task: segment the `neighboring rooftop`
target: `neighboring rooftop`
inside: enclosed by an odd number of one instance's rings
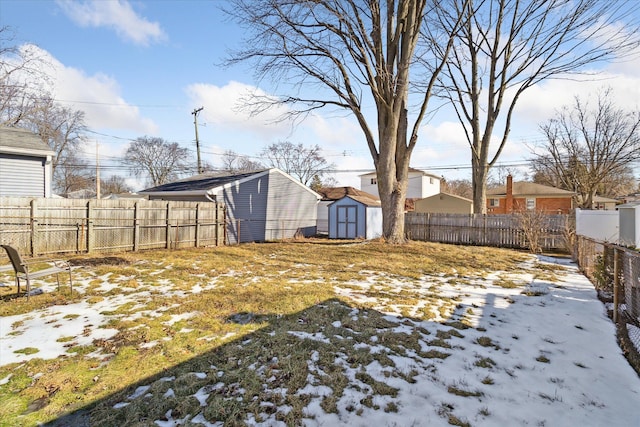
[[[0,127],[0,152],[5,152],[19,154],[25,154],[52,155],[54,154],[50,147],[36,134],[28,130],[10,127]]]
[[[376,196],[353,187],[347,186],[342,187],[324,187],[317,190],[317,193],[321,195],[323,201],[331,201],[338,200],[346,196],[350,196],[367,197],[372,199],[377,200]]]
[[[209,173],[201,174],[162,185],[142,190],[141,193],[152,192],[181,191],[186,191],[207,190],[218,187],[268,171],[270,169],[264,169],[262,170],[238,174],[218,173]]]
[[[512,192],[513,196],[526,195],[534,195],[539,196],[543,195],[556,196],[571,196],[575,194],[574,192],[540,184],[529,182],[513,182]],[[487,189],[487,196],[506,196],[506,186],[505,185],[497,187],[491,189]]]

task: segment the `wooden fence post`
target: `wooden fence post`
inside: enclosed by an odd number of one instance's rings
[[[36,256],[38,252],[37,248],[38,244],[38,222],[36,218],[37,210],[36,199],[32,199],[30,202],[30,229],[31,227],[30,234],[31,235],[30,242],[30,252],[32,257]]]
[[[87,249],[87,253],[92,253],[95,238],[94,233],[94,229],[93,206],[93,201],[89,200],[87,203],[87,241],[86,245]]]
[[[166,204],[166,243],[165,247],[166,249],[170,249],[171,243],[171,225],[170,221],[171,213],[171,206],[169,201],[167,201]]]
[[[227,239],[227,225],[226,210],[223,204],[217,203],[216,212],[216,246],[219,246],[221,241],[224,246]]]
[[[196,204],[196,208],[195,221],[196,221],[195,228],[195,247],[199,247],[200,245],[200,235],[201,229],[200,222],[201,212],[200,210],[201,204],[199,203]]]
[[[139,251],[140,235],[139,217],[140,213],[139,209],[139,203],[135,201],[134,205],[134,209],[133,240],[133,251]]]
[[[80,223],[76,223],[76,243],[76,253],[80,253],[80,238],[81,232]]]

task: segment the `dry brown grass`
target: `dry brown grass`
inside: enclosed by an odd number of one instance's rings
[[[23,314],[44,308],[84,301],[94,304],[114,295],[149,293],[146,297],[108,309],[109,326],[120,331],[113,339],[97,341],[88,346],[74,347],[72,337],[65,337],[74,351],[56,360],[33,359],[25,364],[0,366],[0,379],[12,374],[11,381],[0,390],[0,417],[1,423],[30,425],[88,405],[97,405],[91,414],[95,425],[121,425],[131,419],[162,419],[168,408],[177,408],[183,413],[198,409],[199,402],[187,397],[219,377],[224,386],[210,395],[204,415],[223,413],[232,425],[251,412],[259,418],[258,402],[289,405],[293,410],[276,416],[287,424],[300,423],[303,408],[313,396],[295,393],[307,384],[309,354],[318,353],[317,366],[327,374],[318,379],[333,390],[332,398],[323,399],[322,406],[329,412],[335,410],[335,402],[348,386],[373,390],[351,409],[357,412],[372,402],[372,393],[395,397],[394,390],[362,373],[353,385],[335,361],[347,354],[345,363],[355,368],[376,361],[389,370],[389,375],[411,381],[413,375],[399,370],[387,355],[353,347],[358,343],[366,343],[374,336],[398,356],[414,352],[425,358],[447,358],[451,339],[470,326],[455,319],[447,324],[453,328],[429,338],[427,330],[404,335],[392,331],[394,326],[379,312],[386,310],[424,321],[437,316],[444,324],[457,307],[457,299],[440,297],[436,288],[427,293],[414,284],[426,276],[464,276],[466,280],[481,280],[490,271],[516,271],[527,255],[499,249],[455,246],[415,242],[404,245],[389,245],[379,242],[350,243],[308,240],[196,249],[117,254],[108,257],[78,256],[73,258],[75,283],[84,283],[83,293],[63,289],[27,299],[6,297],[0,302],[0,316]],[[112,405],[125,400],[142,381],[152,384],[151,399],[139,399],[117,412]],[[336,286],[376,298],[377,310],[371,310],[372,303],[359,303],[335,295]],[[329,342],[301,340],[288,332],[323,333]],[[169,375],[177,378],[171,384],[175,397],[161,397],[170,386],[156,379]],[[98,348],[111,355],[104,363],[85,356]],[[103,281],[119,283],[116,288],[106,292],[100,290]],[[369,288],[353,284],[375,276],[377,280]],[[192,316],[172,324],[165,323],[175,314]],[[393,280],[403,282],[401,293],[387,283]],[[434,348],[422,350],[419,341],[431,342]],[[240,313],[250,320],[244,324],[234,321]],[[389,411],[398,410],[393,400],[382,409]],[[146,311],[159,313],[158,317],[135,315]],[[273,391],[279,387],[288,389],[287,397]],[[171,284],[172,293],[163,292],[161,284]],[[272,378],[269,390],[264,390],[265,379]],[[256,363],[267,368],[259,372],[252,366]],[[194,377],[193,372],[206,373],[206,378]],[[6,296],[16,289],[0,288]],[[425,304],[418,310],[412,310],[418,303]],[[350,313],[357,309],[357,321]],[[479,362],[490,368],[490,361]]]

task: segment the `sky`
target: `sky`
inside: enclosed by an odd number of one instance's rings
[[[98,1],[57,0],[1,0],[0,5],[0,26],[9,26],[16,32],[16,44],[35,44],[49,60],[54,98],[65,106],[84,111],[89,134],[82,152],[94,163],[97,149],[103,177],[110,174],[128,175],[127,169],[118,163],[130,141],[142,136],[160,137],[188,148],[196,159],[194,109],[204,107],[198,115],[198,133],[203,161],[221,167],[221,156],[227,149],[260,161],[260,152],[266,145],[285,140],[306,146],[319,145],[324,156],[339,172],[333,175],[339,184],[359,187],[358,175],[374,168],[362,131],[351,116],[333,111],[318,111],[297,125],[273,122],[275,112],[253,117],[238,110],[238,103],[249,90],[271,95],[275,89],[270,82],[257,80],[248,64],[229,67],[221,66],[230,49],[237,48],[243,31],[220,11],[226,0]],[[600,66],[597,80],[579,82],[563,80],[547,81],[526,91],[517,106],[510,139],[501,156],[502,166],[512,166],[521,179],[526,178],[526,159],[531,156],[531,150],[543,140],[537,125],[552,117],[556,109],[571,102],[574,95],[587,95],[604,86],[610,86],[618,107],[636,110],[640,96],[640,59],[639,55],[631,61]],[[411,166],[441,175],[448,179],[470,178],[470,152],[459,124],[446,105],[423,124]],[[135,190],[144,189],[143,182],[130,178]]]
[[[384,316],[373,336],[360,342],[352,329],[360,317],[366,318],[371,310],[352,309],[347,315],[329,325],[318,322],[318,332],[312,333],[302,324],[299,330],[282,331],[305,341],[319,341],[319,351],[335,346],[338,337],[344,352],[334,363],[342,368],[353,385],[336,398],[336,412],[325,412],[320,402],[334,391],[319,380],[323,375],[318,350],[309,351],[307,383],[297,393],[312,396],[304,411],[310,417],[303,420],[307,426],[448,426],[447,407],[457,417],[475,426],[633,426],[640,420],[640,378],[629,365],[616,341],[616,331],[592,285],[567,259],[531,255],[520,270],[497,271],[480,278],[453,279],[439,274],[427,275],[414,281],[362,271],[347,283],[336,283],[335,292],[350,301],[367,301]],[[77,345],[85,345],[96,339],[111,339],[118,331],[108,327],[111,319],[139,315],[143,318],[158,318],[169,307],[161,306],[155,311],[130,314],[124,307],[143,307],[155,292],[182,298],[216,287],[216,278],[208,278],[205,286],[196,285],[188,292],[157,276],[158,282],[130,286],[130,277],[108,274],[74,281],[74,292],[84,293],[90,285],[100,284],[92,290],[105,296],[89,303],[86,297],[76,303],[49,307],[32,312],[30,316],[5,316],[0,324],[0,366],[36,359],[57,359],[67,354],[66,337],[76,337]],[[474,326],[451,338],[451,349],[428,345],[444,328],[438,321],[421,321],[400,316],[401,306],[390,306],[367,295],[368,291],[375,292],[382,279],[392,295],[420,288],[422,292],[461,297],[460,305]],[[209,397],[237,377],[213,365],[203,371],[186,373],[179,378],[168,376],[142,384],[124,400],[113,405],[113,410],[122,410],[139,399],[147,399],[154,390],[172,398],[179,382],[192,374],[194,396],[205,408]],[[451,354],[445,359],[420,357],[417,351],[409,350],[404,354],[393,350],[393,334],[423,334],[420,344],[424,351],[436,348]],[[172,427],[190,422],[207,426],[223,426],[223,421],[212,422],[204,418],[204,410],[194,414],[169,406],[168,412],[154,423],[159,426]],[[410,374],[415,381],[407,381],[388,373],[389,368],[376,360],[364,365],[346,356],[363,347],[374,353],[387,354],[397,369]],[[359,405],[369,388],[358,377],[364,371],[377,381],[398,389],[396,397],[376,393],[374,402],[379,409]],[[287,392],[287,388],[273,387],[267,365],[273,366],[274,360],[246,358],[263,382],[264,395]],[[249,412],[244,420],[249,426],[286,426],[277,416],[287,412],[287,404],[262,413],[260,422]],[[180,332],[188,333],[197,327],[197,313],[181,313],[166,320],[167,328],[179,321],[185,322]],[[539,270],[530,270],[537,262],[547,266],[562,264],[566,270],[558,272],[558,281],[550,282],[539,278]],[[516,283],[525,283],[525,290],[534,296],[525,295],[521,286],[505,288],[494,282],[504,279],[505,274]],[[630,337],[636,348],[640,348],[640,328],[627,324]],[[99,348],[85,357],[105,362],[113,356]],[[230,335],[220,339],[240,349],[239,342],[248,338]],[[25,380],[10,374],[0,378],[0,386]],[[168,334],[143,344],[150,347],[175,336]],[[451,387],[479,394],[475,396],[458,396],[451,392]],[[492,359],[494,366],[479,366],[477,360]],[[52,292],[56,286],[39,282],[45,292]],[[479,339],[488,337],[491,345],[478,345]],[[398,407],[396,411],[384,410],[391,401]],[[28,354],[18,351],[26,347],[39,350]],[[238,364],[244,359],[239,349]],[[40,374],[33,368],[34,381]],[[150,295],[148,285],[156,287]],[[128,290],[114,293],[113,289]]]

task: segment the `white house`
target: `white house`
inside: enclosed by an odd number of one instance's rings
[[[429,197],[440,193],[441,177],[434,174],[412,168],[409,168],[409,180],[406,198],[411,199],[420,199]],[[374,171],[360,175],[361,182],[360,189],[379,198],[376,172]]]

